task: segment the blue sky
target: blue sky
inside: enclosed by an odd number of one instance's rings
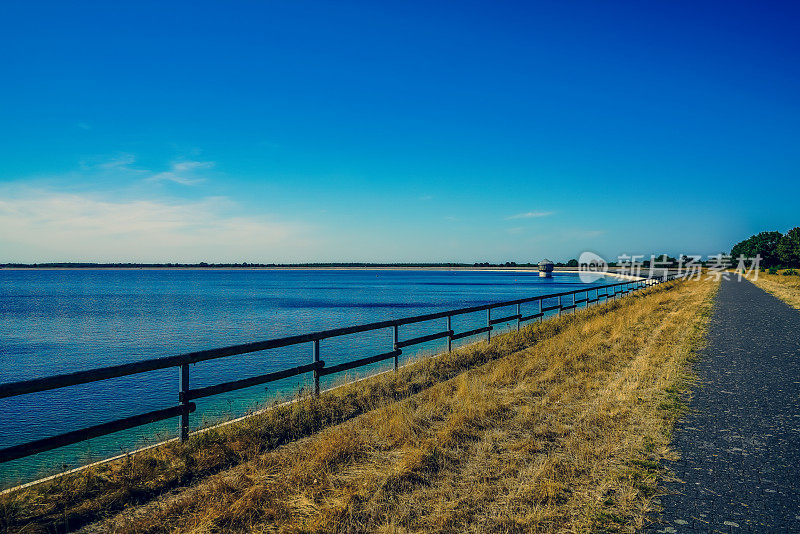
[[[800,63],[798,56],[798,4],[739,2],[177,2],[51,3],[3,1],[0,14],[0,261],[535,261],[544,256],[565,260],[589,249],[607,257],[658,252],[712,255],[755,232],[800,226]]]

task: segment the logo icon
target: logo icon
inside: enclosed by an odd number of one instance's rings
[[[608,272],[608,266],[605,260],[598,255],[592,252],[585,251],[581,253],[578,261],[579,275],[580,278],[583,283],[592,283],[598,281],[604,274]]]

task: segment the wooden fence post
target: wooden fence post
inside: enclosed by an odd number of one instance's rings
[[[452,351],[452,340],[453,336],[452,331],[452,316],[448,315],[446,318],[446,329],[450,333],[447,338],[447,351],[450,352]]]
[[[393,351],[397,351],[398,349],[399,333],[399,329],[398,325],[394,325],[393,330]],[[394,369],[395,373],[397,373],[399,365],[398,355],[394,355]]]
[[[320,393],[320,375],[319,368],[316,366],[313,372],[314,384],[314,396],[318,397]],[[313,341],[313,347],[312,351],[313,361],[316,365],[320,360],[320,340],[318,339]]]
[[[189,385],[189,364],[182,364],[179,368],[179,403],[183,409],[180,416],[179,431],[179,438],[181,443],[185,443],[188,439],[189,431],[189,401],[188,397]]]

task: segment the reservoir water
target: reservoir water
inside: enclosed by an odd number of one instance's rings
[[[615,277],[602,278],[590,285],[583,284],[576,274],[557,274],[552,278],[539,278],[537,272],[416,270],[97,270],[0,270],[0,383],[15,381],[284,336],[619,282]],[[170,369],[0,400],[0,447],[5,447],[132,415],[177,404],[177,369]],[[170,420],[123,432],[0,465],[0,488],[125,452],[151,442],[175,436],[177,421]],[[199,363],[191,368],[191,387],[200,387],[286,368],[311,361],[311,343]],[[230,418],[297,392],[310,378],[301,376],[201,400],[191,420],[194,427]],[[392,350],[390,329],[322,340],[321,359],[333,364]],[[408,338],[445,329],[443,320],[401,327],[401,338]],[[452,327],[458,331],[485,325],[484,312],[455,318]],[[445,339],[406,349],[403,359],[443,350]],[[392,367],[391,360],[354,373],[372,373]]]

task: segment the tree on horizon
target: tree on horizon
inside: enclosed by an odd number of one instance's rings
[[[777,246],[777,254],[784,265],[788,267],[796,268],[800,268],[800,227],[794,227],[787,232],[781,239]]]

